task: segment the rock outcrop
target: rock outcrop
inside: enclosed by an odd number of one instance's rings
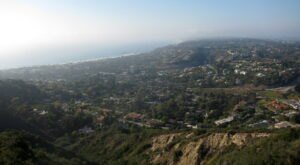
[[[232,134],[228,133],[215,133],[200,137],[195,135],[173,134],[163,135],[153,138],[151,151],[152,161],[153,164],[183,165],[200,165],[209,163],[209,160],[213,158],[216,155],[220,153],[227,147],[233,145],[237,147],[241,147],[248,144],[252,139],[257,138],[267,137],[271,134],[265,133],[236,133]]]

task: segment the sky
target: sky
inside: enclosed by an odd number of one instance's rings
[[[100,56],[132,51],[144,51],[160,45],[176,43],[187,40],[214,37],[234,37],[298,39],[300,38],[300,0],[253,0],[249,1],[243,0],[0,0],[0,68],[28,65],[46,64],[49,59],[52,63],[73,61],[71,56],[81,57],[73,60],[81,60],[87,58],[96,58],[98,50]]]

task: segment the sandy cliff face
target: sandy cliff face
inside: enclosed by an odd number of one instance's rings
[[[151,151],[152,157],[152,163],[155,164],[181,165],[193,165],[208,164],[210,159],[213,159],[214,156],[220,153],[227,147],[234,145],[240,147],[246,145],[252,139],[256,138],[260,138],[270,136],[266,133],[237,133],[233,134],[225,133],[214,133],[209,135],[201,137],[198,137],[194,135],[174,134],[163,135],[153,138]]]
[[[182,135],[181,133],[176,133],[178,134],[171,134],[163,135],[153,138],[152,147],[152,151],[161,150],[165,149],[165,148],[173,142],[174,142],[174,140]]]

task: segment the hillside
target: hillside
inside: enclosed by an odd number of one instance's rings
[[[52,165],[50,164],[64,165],[68,164],[73,165],[92,164],[87,162],[70,152],[68,152],[49,143],[44,141],[43,139],[33,135],[24,132],[10,131],[0,132],[0,164],[13,165],[19,164],[30,165],[35,164],[39,164]]]
[[[143,164],[164,165],[257,164],[295,164],[299,161],[300,97],[299,89],[300,71],[300,43],[250,39],[224,39],[220,40],[211,40],[191,41],[165,47],[143,54],[96,61],[59,65],[23,68],[0,71],[0,164],[69,164],[138,165]]]
[[[242,60],[249,60],[264,61],[270,59],[275,59],[291,65],[295,62],[299,63],[299,53],[298,49],[299,43],[285,43],[272,41],[249,39],[217,39],[213,40],[205,40],[185,42],[177,45],[172,45],[154,50],[148,53],[102,60],[77,63],[73,63],[61,65],[44,66],[5,70],[0,72],[0,79],[6,79],[41,80],[78,80],[95,75],[103,73],[112,74],[120,74],[124,72],[147,71],[163,71],[173,69],[179,69],[190,68],[199,66],[221,64],[224,62],[231,62]],[[297,66],[297,74],[299,68]]]
[[[176,164],[183,165],[214,164],[264,164],[266,161],[269,164],[296,164],[299,158],[299,134],[295,129],[290,131],[284,131],[278,134],[260,133],[213,133],[208,135],[196,136],[193,134],[172,134],[160,136],[153,139],[153,144],[151,149],[152,157],[151,161],[155,164]],[[286,154],[281,153],[287,151]],[[266,147],[270,145],[270,148]]]
[[[299,157],[299,130],[283,130],[272,132],[269,131],[265,132],[220,132],[216,131],[212,132],[198,131],[164,132],[158,132],[154,130],[126,129],[121,129],[111,129],[108,131],[102,131],[93,135],[79,138],[78,143],[67,145],[68,150],[76,150],[78,154],[82,155],[90,160],[103,164],[140,164],[185,165],[220,164],[263,164],[266,162],[272,162],[272,164],[297,164]],[[86,144],[83,146],[79,145]]]
[[[0,131],[2,131],[10,129],[23,130],[45,136],[38,128],[37,130],[37,126],[31,124],[25,121],[21,114],[19,114],[17,110],[17,106],[20,106],[37,103],[37,102],[41,102],[45,96],[37,87],[31,84],[29,84],[19,80],[6,80],[4,81],[0,81]]]

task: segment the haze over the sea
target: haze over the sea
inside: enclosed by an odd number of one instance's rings
[[[177,0],[84,0],[0,0],[0,69],[25,66],[63,63],[105,57],[118,56],[122,54],[148,51],[154,48],[186,40],[213,37],[240,37],[278,39],[300,39],[300,19],[299,0],[228,0],[224,1],[216,0],[191,0],[187,1]]]
[[[98,45],[84,46],[86,47],[67,46],[47,48],[35,49],[23,51],[19,53],[6,56],[0,56],[0,69],[10,69],[14,68],[44,65],[49,65],[70,63],[91,60],[96,60],[108,58],[124,56],[128,55],[137,54],[150,51],[158,47],[164,46],[170,43],[166,42],[154,42],[150,43],[136,43],[119,45],[115,44],[104,46]]]

